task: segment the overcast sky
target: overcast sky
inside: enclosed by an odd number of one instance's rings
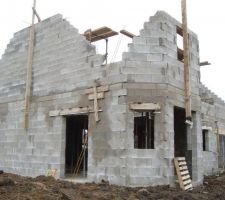
[[[138,35],[140,30],[143,26],[144,22],[149,20],[149,17],[155,14],[157,10],[163,10],[165,11],[180,21],[181,19],[181,0],[95,0],[37,0],[37,4],[36,8],[41,18],[44,19],[56,14],[60,13],[74,26],[79,29],[80,34],[90,28],[94,29],[103,26],[107,26],[117,31],[124,29]],[[188,18],[188,27],[197,33],[200,44],[200,61],[208,61],[213,64],[209,66],[203,66],[201,70],[202,73],[201,78],[202,82],[210,89],[225,100],[225,67],[223,63],[225,39],[225,31],[224,26],[225,22],[225,2],[222,0],[187,0]],[[31,8],[34,0],[0,0],[0,22],[1,26],[0,35],[0,55],[2,55],[7,45],[15,32],[28,26],[31,21]],[[118,36],[117,38],[109,40],[110,48],[115,50],[117,42],[121,39],[120,49],[124,49],[124,45],[131,41],[125,37]]]

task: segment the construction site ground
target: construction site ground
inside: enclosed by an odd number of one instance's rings
[[[0,174],[0,200],[11,200],[84,200],[88,199],[95,200],[114,200],[148,200],[184,200],[220,200],[225,199],[225,173],[206,177],[204,179],[203,185],[195,188],[191,191],[182,191],[178,188],[172,188],[168,186],[144,187],[131,188],[111,185],[103,181],[102,183],[98,184],[93,183],[77,184],[70,182],[59,180],[55,180],[53,177],[39,176],[35,178],[25,177],[13,174],[5,173]]]

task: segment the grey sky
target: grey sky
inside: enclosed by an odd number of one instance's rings
[[[150,16],[155,14],[156,10],[164,10],[180,21],[181,17],[180,0],[100,0],[83,0],[79,1],[73,0],[37,0],[37,10],[41,18],[44,19],[58,13],[60,13],[74,26],[79,29],[80,33],[81,33],[90,28],[94,29],[105,25],[118,31],[124,28],[133,33],[138,34],[145,21],[148,21]],[[223,27],[225,16],[225,11],[224,1],[220,0],[187,0],[188,12],[188,22],[189,28],[193,30],[198,36],[200,44],[200,60],[203,61],[207,60],[213,64],[211,66],[202,66],[202,81],[205,85],[219,96],[225,99],[224,78],[225,67],[223,65],[223,47],[225,43],[225,31]],[[28,26],[31,21],[31,9],[33,0],[0,0],[0,22],[1,26],[0,37],[0,55],[2,55],[10,39],[13,37],[13,33]],[[112,53],[119,38],[118,37],[109,41]],[[131,41],[124,37],[123,36],[120,49],[124,49],[124,45]]]

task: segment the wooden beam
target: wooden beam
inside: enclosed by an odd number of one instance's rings
[[[218,125],[218,121],[215,122],[216,127],[216,131],[217,141],[217,150],[218,156],[220,153],[220,147],[221,149],[220,144],[220,136],[221,132]]]
[[[97,93],[97,89],[95,85],[93,88],[94,102],[94,108],[95,120],[96,122],[100,121],[98,114],[98,106]]]
[[[34,22],[35,16],[34,11],[36,4],[36,0],[34,0],[33,3],[33,8],[34,8],[32,12],[32,23],[30,28],[29,39],[28,55],[27,62],[27,67],[26,84],[25,97],[25,101],[24,122],[24,129],[27,129],[29,126],[29,118],[30,100],[31,92],[32,74],[32,65],[33,59],[34,41],[34,31],[35,33],[34,26]]]
[[[103,99],[104,97],[104,92],[99,92],[101,93],[97,93],[97,99]],[[88,97],[89,100],[94,100],[95,97],[94,94],[89,94]]]
[[[60,116],[72,115],[79,114],[92,113],[94,112],[93,107],[74,107],[76,108],[61,109],[57,110],[53,110],[49,112],[49,116],[51,117]],[[98,112],[100,112],[103,110],[99,109]]]
[[[191,94],[190,75],[190,66],[189,59],[189,43],[188,34],[187,17],[186,4],[186,0],[181,0],[182,16],[182,20],[183,38],[184,56],[184,69],[185,93],[185,111],[187,120],[192,118],[191,109]]]
[[[121,30],[120,33],[122,33],[122,34],[127,36],[128,37],[132,38],[136,36],[136,35],[133,34],[125,30]]]
[[[212,64],[207,61],[203,61],[205,62],[200,62],[199,65],[202,66],[210,65]]]
[[[96,87],[97,89],[97,93],[102,92],[110,91],[109,90],[109,85],[106,85],[102,86]],[[87,89],[85,90],[85,94],[89,94],[94,92],[94,89],[92,88]]]
[[[141,111],[148,110],[160,110],[160,105],[157,103],[130,103],[129,106],[130,109],[133,110]]]

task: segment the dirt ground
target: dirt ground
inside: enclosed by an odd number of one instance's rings
[[[52,177],[39,176],[35,178],[25,177],[20,176],[13,174],[4,173],[0,175],[0,199],[3,200],[85,200],[89,199],[94,200],[138,200],[198,200],[225,200],[225,173],[218,175],[213,176],[205,177],[203,185],[195,188],[191,191],[185,192],[177,188],[171,188],[168,186],[161,186],[140,188],[134,188],[122,187],[111,185],[110,186],[107,182],[103,182],[99,184],[90,183],[82,184],[72,184],[74,183],[58,180],[56,180]]]

